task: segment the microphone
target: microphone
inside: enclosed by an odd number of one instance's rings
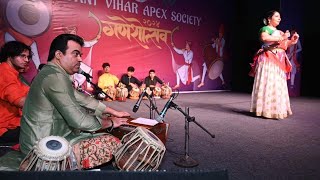
[[[81,69],[79,69],[78,73],[83,75],[87,78],[85,79],[89,79],[92,78],[90,79],[94,78],[92,76]]]
[[[138,110],[144,95],[145,95],[146,91],[146,87],[143,92],[141,94],[137,102],[136,103],[133,108],[133,112],[137,112],[137,110]]]
[[[155,120],[159,121],[157,122],[162,122],[164,119],[164,117],[167,111],[170,107],[171,103],[173,100],[175,94],[173,92],[171,96],[170,97],[170,98],[165,105],[163,109],[160,113],[159,115]]]

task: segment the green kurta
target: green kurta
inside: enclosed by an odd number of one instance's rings
[[[39,73],[34,79],[27,97],[23,110],[23,115],[21,119],[20,146],[21,150],[25,155],[29,152],[38,140],[47,136],[59,136],[64,137],[71,143],[77,142],[77,140],[94,136],[92,132],[101,129],[101,119],[97,118],[102,114],[106,107],[105,105],[97,100],[79,92],[72,87],[72,81],[70,76],[63,68],[56,64],[49,62]],[[88,111],[92,111],[94,113],[88,113]]]

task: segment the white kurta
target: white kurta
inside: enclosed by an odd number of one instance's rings
[[[181,82],[185,85],[187,84],[188,78],[188,71],[189,67],[191,64],[193,60],[193,52],[192,50],[186,51],[188,50],[182,50],[175,47],[173,49],[179,54],[183,55],[185,63],[185,64],[178,68],[176,72],[177,76],[177,84],[179,84],[181,79]],[[199,75],[194,77],[193,75],[193,71],[191,68],[191,82],[193,82],[199,78],[200,77]]]

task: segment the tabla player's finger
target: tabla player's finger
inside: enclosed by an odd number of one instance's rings
[[[124,120],[120,122],[123,124],[121,125],[128,125],[130,124],[126,121],[128,120]]]
[[[127,118],[123,118],[122,122],[123,121],[124,122],[128,122],[128,119]]]

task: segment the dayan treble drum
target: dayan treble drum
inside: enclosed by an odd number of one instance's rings
[[[130,96],[130,99],[139,99],[140,91],[141,90],[137,87],[133,87],[131,91],[129,92]]]
[[[23,171],[61,171],[70,170],[70,164],[71,166],[70,158],[70,154],[72,149],[70,144],[65,138],[58,136],[48,136],[43,138],[36,142],[33,148],[27,155],[23,160],[20,165],[20,170]]]
[[[153,92],[151,91],[150,87],[140,87],[140,96],[145,90],[145,96],[143,96],[143,99],[148,99],[148,96],[151,96]]]
[[[153,97],[156,98],[160,98],[161,94],[161,88],[159,87],[155,87],[153,91]]]
[[[111,87],[107,87],[105,90],[105,92],[108,96],[104,99],[107,101],[111,101],[115,100],[116,94],[116,89],[114,87],[110,86]]]
[[[126,99],[128,95],[128,89],[124,87],[124,88],[117,87],[116,90],[117,90],[116,94],[116,98],[117,100],[122,102],[126,101]]]
[[[122,101],[122,102],[126,101],[126,99],[128,95],[128,90],[125,85],[126,84],[124,84],[120,82],[117,88],[116,89],[116,98],[118,101]]]
[[[170,98],[170,97],[172,93],[172,88],[168,86],[170,85],[163,85],[161,88],[161,96],[163,99],[167,99]]]
[[[148,95],[148,96],[146,96],[143,97],[143,99],[149,99],[147,98],[151,96],[152,96],[153,92],[150,87],[146,87],[146,95]],[[142,93],[142,92],[141,91],[141,93]]]
[[[115,154],[115,162],[118,168],[122,170],[132,171],[137,170],[157,170],[162,160],[166,150],[165,146],[159,138],[149,130],[143,127],[139,126],[133,130],[129,133],[123,136],[122,141],[121,139],[122,145],[118,149]]]

